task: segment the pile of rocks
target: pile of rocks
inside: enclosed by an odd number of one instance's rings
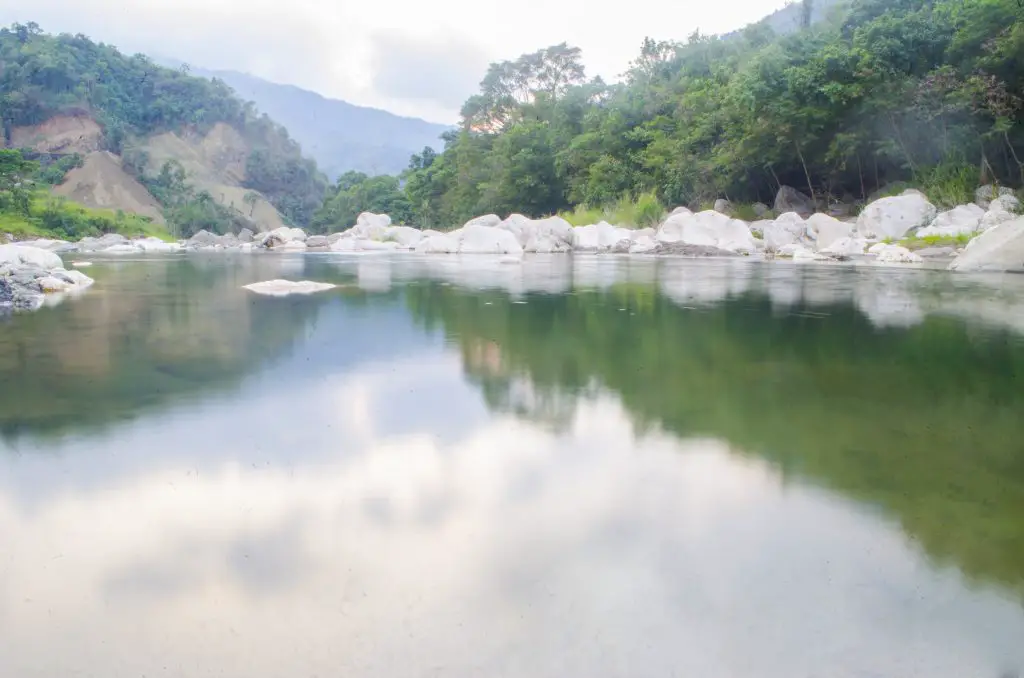
[[[93,283],[92,279],[77,270],[66,270],[60,257],[55,253],[36,247],[21,245],[0,245],[0,313],[15,310],[33,310],[39,308],[47,299],[48,295],[55,300],[64,295],[85,289]]]

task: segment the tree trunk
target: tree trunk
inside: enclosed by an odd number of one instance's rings
[[[858,150],[857,155],[858,172],[862,196],[861,197],[862,200],[866,200],[866,195],[863,172],[860,156]]]
[[[796,150],[804,171],[812,203],[816,203],[815,195],[810,176],[803,154],[798,143],[794,141],[794,143]]]

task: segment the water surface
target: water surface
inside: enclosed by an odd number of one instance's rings
[[[1024,319],[1024,278],[950,276],[943,272],[607,257],[538,257],[514,267],[487,258],[271,256],[96,260],[96,286],[81,298],[0,324],[0,677],[155,676],[261,678],[303,676],[1004,676],[1024,670]],[[278,277],[335,282],[338,289],[313,297],[273,299],[246,293],[242,284]]]

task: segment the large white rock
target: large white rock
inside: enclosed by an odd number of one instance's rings
[[[588,225],[574,228],[572,236],[573,247],[576,251],[587,252],[595,252],[604,251],[616,246],[623,241],[632,241],[631,230],[616,227],[603,221],[596,224]]]
[[[825,257],[815,252],[802,243],[790,243],[780,247],[776,253],[778,257],[791,258],[795,261],[813,261],[826,259]]]
[[[812,247],[813,239],[809,234],[807,224],[801,216],[795,212],[788,212],[781,215],[776,219],[763,227],[763,240],[766,249],[770,251],[779,251],[784,246],[794,244],[800,244],[808,248]]]
[[[850,256],[863,254],[868,246],[868,241],[862,238],[846,237],[835,241],[819,251],[823,254],[841,256]]]
[[[641,235],[633,240],[630,246],[629,251],[630,254],[640,254],[649,253],[657,249],[660,243],[652,237],[648,235]]]
[[[534,235],[535,227],[535,221],[521,214],[515,213],[510,215],[504,220],[499,223],[497,227],[507,230],[515,235],[517,239],[524,247],[530,238]]]
[[[709,209],[694,215],[682,213],[668,217],[657,231],[656,240],[665,243],[681,242],[685,244],[707,246],[734,252],[754,253],[757,249],[756,242],[746,222],[729,217]]]
[[[415,250],[418,253],[433,254],[452,254],[458,252],[460,243],[459,234],[455,232],[448,234],[443,234],[431,235],[424,238],[416,245]]]
[[[56,254],[44,249],[10,244],[12,245],[0,245],[0,264],[9,263],[15,266],[29,265],[48,270],[63,268],[63,263],[60,257]]]
[[[524,252],[515,235],[508,231],[494,227],[498,224],[490,226],[470,224],[462,228],[458,252],[462,254],[513,254],[520,255]]]
[[[332,284],[310,281],[291,281],[278,279],[245,285],[243,288],[262,295],[281,297],[297,294],[310,294],[332,289],[336,286]]]
[[[1020,200],[1013,194],[1006,194],[999,197],[992,201],[988,208],[990,211],[996,209],[1006,211],[1012,213],[1016,213],[1020,210],[1021,206]]]
[[[494,214],[489,214],[477,217],[470,220],[463,225],[463,229],[471,226],[478,227],[496,227],[500,225],[502,221],[501,218]]]
[[[146,253],[173,253],[181,251],[184,248],[178,243],[168,243],[154,237],[148,237],[131,241],[131,245]]]
[[[1024,216],[1013,220],[997,225],[971,241],[966,249],[949,265],[949,270],[965,272],[976,271],[997,271],[1024,272]]]
[[[887,244],[877,250],[877,257],[876,261],[879,263],[921,263],[923,259],[906,248],[898,245]]]
[[[984,185],[975,190],[975,202],[983,208],[988,208],[993,200],[1003,196],[1013,196],[1014,193],[1012,189],[1007,187],[996,187],[992,185]]]
[[[989,209],[982,217],[979,224],[979,231],[986,231],[998,225],[1012,221],[1017,218],[1016,214],[1003,208],[1002,204],[998,199],[992,203]]]
[[[392,221],[389,215],[385,214],[378,214],[370,212],[363,212],[357,216],[356,224],[352,228],[347,230],[352,231],[352,237],[358,237],[376,240],[380,240],[385,237],[388,227],[391,226]]]
[[[815,244],[819,251],[827,248],[838,241],[852,237],[853,233],[853,228],[851,224],[842,221],[823,213],[814,213],[806,221],[809,234],[815,234]]]
[[[418,229],[407,226],[390,226],[385,230],[384,239],[398,244],[401,249],[411,249],[415,247],[423,237],[423,232]]]
[[[958,206],[950,210],[939,213],[930,225],[920,229],[914,234],[918,237],[931,237],[935,236],[952,237],[973,233],[979,230],[981,221],[985,214],[985,210],[974,204]]]
[[[680,215],[684,215],[688,216],[694,213],[688,208],[684,206],[679,206],[672,210],[668,217],[672,217]]]
[[[936,208],[921,194],[917,192],[879,199],[867,205],[858,218],[857,223],[858,235],[868,238],[889,238],[898,239],[903,237],[908,233],[931,223],[936,218]]]
[[[537,229],[530,237],[527,241],[524,247],[524,252],[539,253],[562,253],[572,251],[572,245],[560,238],[548,232],[543,232]]]

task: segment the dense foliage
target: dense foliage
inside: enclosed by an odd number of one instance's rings
[[[764,21],[725,38],[693,34],[685,43],[646,41],[621,85],[585,79],[578,51],[562,45],[490,67],[479,92],[463,108],[461,130],[446,136],[444,153],[416,156],[405,176],[405,189],[418,224],[453,225],[478,213],[519,211],[537,217],[579,205],[602,206],[652,190],[664,204],[703,204],[718,197],[770,203],[780,185],[796,186],[820,201],[862,199],[889,182],[910,181],[956,196],[984,181],[1018,186],[1024,179],[1024,133],[1021,123],[1024,76],[1024,26],[1017,0],[857,0],[837,10],[830,19],[780,37]]]
[[[159,67],[143,55],[125,56],[112,46],[96,43],[82,35],[46,35],[33,23],[0,29],[0,113],[5,139],[9,141],[12,127],[39,124],[57,114],[87,113],[103,125],[106,148],[120,154],[129,138],[165,131],[195,130],[203,133],[220,121],[237,128],[250,148],[245,186],[263,192],[285,217],[299,224],[307,224],[322,200],[326,182],[313,161],[303,158],[298,144],[290,139],[285,129],[242,100],[223,82],[190,76],[187,72]]]
[[[332,193],[314,216],[311,227],[318,232],[326,232],[343,230],[353,225],[361,212],[366,211],[389,214],[395,223],[406,223],[412,219],[412,209],[396,177],[384,175],[370,177],[360,172],[350,171],[340,177],[333,188]]]
[[[152,176],[142,173],[139,178],[149,191],[164,207],[164,215],[171,233],[180,238],[188,238],[201,230],[219,234],[235,232],[251,225],[241,213],[217,203],[207,191],[198,190],[188,182],[186,173],[181,164],[175,161],[168,161],[163,165],[159,174]]]

